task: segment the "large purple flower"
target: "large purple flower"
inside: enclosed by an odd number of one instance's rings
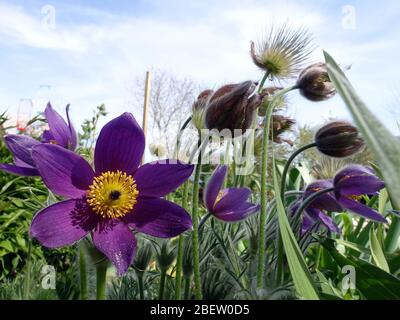
[[[32,222],[30,229],[31,236],[39,240],[44,246],[54,248],[70,245],[91,233],[94,245],[116,266],[119,275],[125,273],[135,256],[136,241],[131,229],[156,237],[167,238],[174,237],[192,227],[191,218],[185,210],[177,205],[161,198],[177,188],[192,175],[193,166],[180,163],[173,164],[171,160],[167,160],[163,163],[149,163],[139,167],[145,145],[145,141],[143,132],[131,114],[125,113],[104,126],[100,133],[95,149],[94,158],[95,172],[82,157],[57,145],[47,144],[38,145],[33,148],[32,157],[44,182],[51,191],[69,199],[50,206],[37,213]]]
[[[224,166],[218,166],[215,170],[207,185],[204,195],[204,203],[209,212],[218,219],[227,222],[234,222],[242,220],[253,214],[259,210],[259,205],[255,205],[247,201],[251,192],[249,188],[239,188],[221,189],[227,173],[227,166],[223,165]]]
[[[7,135],[5,138],[5,142],[8,148],[14,157],[14,164],[0,164],[0,170],[2,170],[13,174],[25,176],[37,176],[39,173],[31,156],[32,148],[40,144],[40,142],[26,135]],[[59,145],[64,148],[75,150],[77,143],[77,135],[69,119],[69,104],[66,108],[66,112],[68,123],[53,109],[49,102],[44,113],[48,123],[49,129],[44,131],[41,141],[43,143],[50,143]]]
[[[385,183],[375,175],[372,169],[359,165],[349,165],[338,172],[334,178],[335,196],[343,207],[353,212],[370,219],[380,222],[388,222],[381,214],[367,206],[359,202],[360,196],[365,195],[375,195],[377,192],[385,187]]]
[[[332,193],[325,193],[320,196],[316,199],[305,209],[305,213],[303,217],[302,229],[302,233],[306,232],[319,220],[322,224],[322,225],[332,232],[339,233],[340,229],[336,224],[331,217],[327,216],[325,212],[339,212],[343,211],[341,205],[337,202]],[[313,194],[322,190],[334,187],[333,184],[330,180],[318,180],[309,184],[306,188],[303,195],[302,200],[306,199]],[[298,206],[297,204],[296,209],[297,211]]]

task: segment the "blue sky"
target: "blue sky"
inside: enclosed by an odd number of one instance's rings
[[[353,1],[304,0],[278,1],[263,0],[231,1],[222,0],[185,1],[181,0],[93,1],[4,1],[0,1],[0,111],[7,109],[9,113],[16,115],[20,98],[31,98],[38,102],[48,94],[58,110],[62,110],[65,104],[71,103],[72,118],[77,124],[90,115],[93,107],[104,102],[113,117],[124,111],[132,111],[140,121],[141,110],[133,110],[129,88],[134,84],[136,78],[152,67],[162,69],[181,77],[187,77],[205,87],[215,87],[230,82],[238,82],[250,79],[257,80],[262,76],[249,58],[249,41],[258,39],[264,30],[273,24],[287,22],[294,26],[306,26],[314,35],[315,41],[319,48],[309,62],[322,61],[322,49],[328,50],[341,65],[353,65],[348,75],[361,96],[372,110],[396,133],[400,111],[398,107],[400,99],[399,63],[397,58],[400,47],[399,1],[386,0],[383,5],[371,0]],[[293,92],[290,97],[291,107],[287,112],[302,124],[318,125],[330,117],[341,118],[349,117],[345,107],[338,96],[324,103],[310,103]],[[49,22],[41,11],[46,4],[55,12],[54,19]],[[44,85],[52,86],[47,92]],[[40,110],[39,102],[34,105]]]

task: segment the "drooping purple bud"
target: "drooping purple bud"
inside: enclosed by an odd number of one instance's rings
[[[361,150],[364,146],[364,141],[359,135],[358,129],[351,124],[345,121],[336,121],[328,124],[324,126],[318,130],[315,136],[315,142],[319,151],[324,154],[332,157],[341,158],[353,155]]]
[[[231,130],[232,132],[236,129],[246,130],[250,127],[254,116],[254,111],[262,104],[262,97],[257,94],[252,94],[257,86],[252,80],[237,84],[230,84],[223,86],[213,93],[209,100],[205,116],[205,124],[208,130],[216,129],[220,131],[227,129]]]

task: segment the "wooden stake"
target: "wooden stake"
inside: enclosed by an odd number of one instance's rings
[[[147,71],[146,73],[145,88],[144,97],[143,116],[142,128],[144,133],[145,138],[147,138],[147,118],[148,108],[150,101],[151,81],[151,75],[150,71]],[[145,156],[145,154],[143,154],[142,160],[142,164],[143,164]]]

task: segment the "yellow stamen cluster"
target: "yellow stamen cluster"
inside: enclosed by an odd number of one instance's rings
[[[87,194],[87,202],[95,213],[99,214],[104,218],[114,219],[124,217],[127,213],[131,212],[134,206],[137,202],[137,198],[139,193],[135,181],[132,176],[126,174],[120,171],[112,172],[108,171],[95,178]]]
[[[215,201],[214,206],[215,208],[215,206],[222,198],[225,194],[225,193],[222,189],[218,194]]]

